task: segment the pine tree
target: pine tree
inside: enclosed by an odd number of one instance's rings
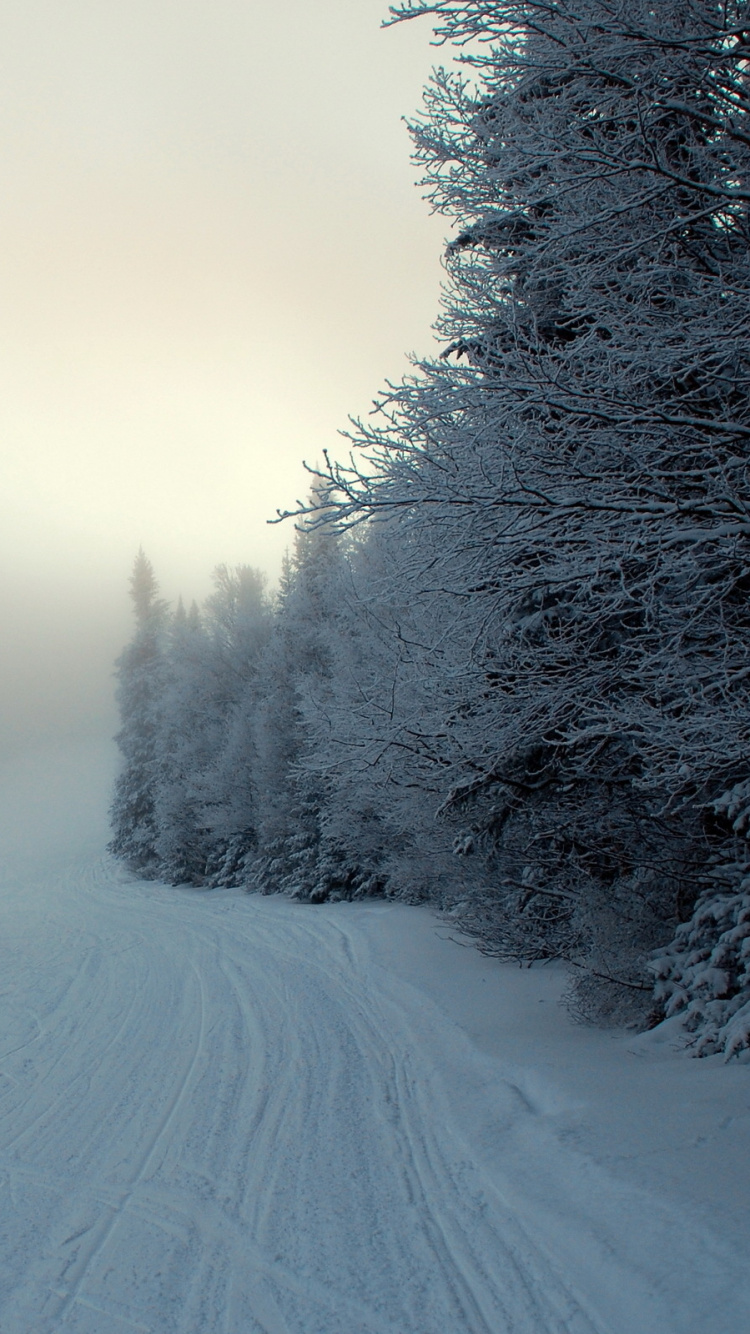
[[[205,602],[202,617],[194,603],[189,616],[178,610],[171,627],[168,646],[168,667],[159,750],[160,761],[156,800],[157,848],[165,879],[201,884],[227,884],[243,877],[243,863],[254,843],[252,722],[254,707],[254,684],[271,625],[271,606],[265,594],[265,576],[248,566],[229,568],[221,564],[214,572],[214,591]]]
[[[108,849],[141,875],[155,875],[158,870],[157,840],[158,830],[155,815],[155,803],[159,777],[159,741],[165,680],[165,637],[168,605],[158,596],[158,587],[151,563],[140,548],[129,584],[136,620],[135,636],[117,660],[117,696],[122,725],[116,739],[122,758],[122,765],[116,781],[110,816],[113,836]]]
[[[320,731],[328,738],[328,705],[335,675],[334,649],[340,605],[344,560],[339,540],[328,526],[301,524],[297,533],[292,559],[286,564],[273,635],[261,669],[255,735],[257,763],[256,786],[259,817],[259,852],[255,882],[266,892],[282,891],[319,902],[328,897],[336,879],[347,874],[339,865],[339,852],[326,837],[327,783],[318,752]]]
[[[202,768],[197,784],[202,797],[203,820],[209,833],[210,852],[206,867],[207,884],[246,884],[257,845],[258,804],[257,799],[257,759],[254,730],[259,698],[261,667],[273,625],[273,601],[267,596],[265,575],[249,566],[239,566],[232,570],[220,565],[215,573],[215,591],[205,605],[211,651],[212,707],[216,740],[210,763]]]
[[[157,774],[154,817],[157,833],[155,844],[162,878],[173,883],[202,883],[206,867],[207,837],[195,777],[213,757],[211,734],[206,735],[206,726],[210,713],[211,680],[207,637],[198,608],[194,602],[187,613],[180,598],[165,639],[165,662],[163,700],[157,747]]]

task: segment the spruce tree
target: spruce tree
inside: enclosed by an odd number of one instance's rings
[[[155,843],[162,878],[172,883],[201,882],[205,872],[207,835],[196,788],[196,774],[214,756],[205,736],[207,722],[211,717],[210,702],[211,682],[207,637],[196,603],[187,613],[180,598],[165,637],[165,664],[163,698],[157,749],[157,778],[154,815],[157,832]]]
[[[341,601],[344,561],[340,542],[327,525],[301,524],[298,530],[292,557],[286,564],[273,633],[261,668],[255,730],[256,771],[255,776],[259,824],[259,842],[255,881],[266,892],[282,891],[317,902],[327,898],[336,881],[347,878],[348,871],[339,865],[340,849],[325,837],[328,789],[325,773],[325,742],[330,739],[328,705],[336,674],[335,648]]]
[[[129,587],[137,624],[134,636],[117,661],[117,694],[121,723],[116,739],[122,758],[110,813],[112,836],[109,849],[141,875],[156,875],[158,867],[157,843],[158,831],[155,815],[155,804],[159,778],[159,743],[165,679],[165,635],[167,620],[167,605],[158,595],[158,587],[151,563],[140,548],[135,561]]]

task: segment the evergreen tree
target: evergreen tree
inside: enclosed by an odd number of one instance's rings
[[[161,760],[156,800],[157,846],[165,879],[203,884],[229,883],[242,873],[241,862],[253,846],[255,836],[252,791],[253,756],[248,734],[252,725],[254,681],[271,626],[271,607],[265,593],[265,576],[248,566],[229,568],[221,564],[214,573],[214,590],[205,603],[202,617],[194,605],[188,617],[177,609],[169,639],[169,666],[159,750]]]
[[[122,758],[110,814],[112,831],[110,850],[142,875],[155,875],[158,867],[157,843],[158,831],[155,813],[155,803],[159,777],[159,741],[165,680],[165,640],[168,606],[158,595],[158,587],[151,563],[140,548],[129,585],[136,621],[135,636],[117,660],[117,694],[121,723],[116,739]]]
[[[196,785],[196,776],[212,759],[214,738],[207,725],[211,716],[211,687],[208,640],[198,608],[194,602],[187,614],[180,598],[165,640],[165,682],[158,745],[158,780],[155,795],[156,850],[162,878],[174,883],[201,883],[205,873],[207,832]]]
[[[217,741],[210,763],[203,769],[197,784],[202,795],[203,818],[210,833],[211,850],[206,869],[208,884],[246,884],[250,863],[256,852],[258,818],[256,784],[255,718],[259,697],[259,674],[272,628],[274,604],[267,594],[265,575],[251,567],[240,566],[231,571],[221,565],[215,573],[215,591],[205,604],[211,651],[212,701]]]
[[[329,896],[338,858],[323,831],[328,802],[326,779],[319,762],[317,733],[329,734],[328,706],[335,675],[334,647],[340,610],[344,559],[338,539],[329,526],[302,524],[297,532],[293,555],[285,568],[273,635],[261,671],[255,732],[257,797],[259,816],[259,857],[256,869],[256,883],[267,892],[282,891],[319,901]]]

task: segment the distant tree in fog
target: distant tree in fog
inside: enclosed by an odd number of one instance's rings
[[[205,867],[205,837],[195,776],[212,757],[207,717],[211,712],[212,683],[208,667],[208,645],[206,631],[195,602],[187,614],[180,598],[165,639],[165,679],[156,750],[156,773],[154,815],[157,831],[155,846],[162,876],[176,882],[189,882],[201,877]]]
[[[165,640],[167,624],[167,604],[161,599],[151,563],[140,548],[129,584],[136,620],[135,634],[116,662],[117,697],[122,725],[116,738],[122,757],[122,766],[116,781],[110,816],[113,835],[108,848],[140,874],[154,874],[157,863],[156,843],[158,834],[155,816],[155,800],[158,777],[158,752],[165,677]]]
[[[206,883],[233,883],[242,877],[245,860],[255,847],[257,816],[253,779],[255,759],[252,725],[255,710],[259,667],[272,629],[272,603],[267,594],[265,575],[250,566],[219,566],[214,573],[214,591],[204,603],[202,653],[197,665],[203,674],[190,667],[190,681],[182,686],[182,706],[191,722],[182,731],[183,756],[192,755],[192,762],[182,778],[183,788],[194,807],[194,878]]]

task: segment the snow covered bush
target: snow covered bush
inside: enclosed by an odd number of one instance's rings
[[[697,1056],[722,1052],[726,1058],[745,1053],[744,1059],[750,1059],[750,877],[745,876],[737,892],[712,892],[700,900],[690,921],[681,926],[669,948],[658,955],[651,966],[657,977],[655,996],[665,1017],[680,1016],[685,1031],[692,1035],[692,1044]]]

